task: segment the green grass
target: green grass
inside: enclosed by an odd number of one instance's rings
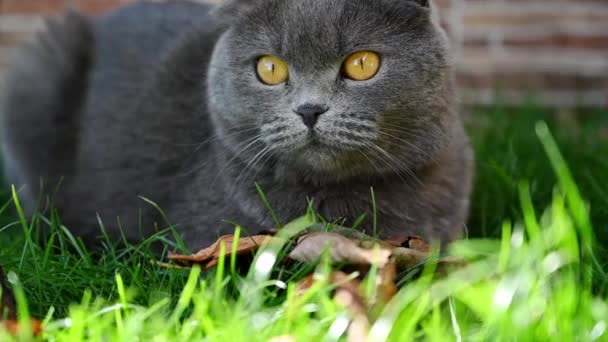
[[[569,341],[608,340],[608,280],[606,262],[608,255],[602,246],[608,246],[608,162],[607,113],[584,113],[577,126],[560,124],[551,113],[531,107],[515,110],[502,108],[473,115],[470,129],[477,153],[477,179],[469,228],[470,239],[454,244],[447,253],[465,257],[470,265],[445,277],[434,276],[432,263],[402,274],[404,287],[389,304],[372,314],[371,341],[416,339],[436,341],[480,340]],[[108,242],[104,253],[90,253],[75,243],[69,233],[55,224],[50,243],[43,244],[34,236],[39,216],[28,222],[18,219],[7,190],[1,195],[7,204],[0,213],[0,263],[11,271],[9,277],[16,286],[22,314],[45,318],[46,328],[44,338],[55,341],[102,340],[157,340],[266,341],[275,336],[288,334],[300,341],[345,341],[344,329],[350,314],[331,300],[331,286],[322,282],[304,296],[295,296],[294,283],[312,269],[324,280],[330,268],[323,262],[318,265],[282,265],[281,245],[259,254],[250,273],[239,272],[237,263],[229,257],[217,271],[202,274],[199,269],[187,270],[168,269],[155,264],[149,241],[138,246],[119,247]],[[303,228],[311,218],[307,216],[284,227],[287,233]],[[539,120],[546,121],[555,139],[551,138]],[[30,340],[27,331],[17,339]],[[0,333],[0,341],[10,339]]]

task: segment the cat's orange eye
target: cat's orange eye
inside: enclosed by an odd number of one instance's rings
[[[283,83],[287,81],[289,76],[288,65],[284,61],[279,58],[274,56],[266,55],[258,59],[256,68],[257,74],[260,80],[264,83],[268,85],[275,85]]]
[[[368,80],[374,77],[380,68],[380,56],[378,53],[371,51],[362,51],[351,54],[345,61],[343,65],[343,71],[345,76],[353,80],[360,81]]]

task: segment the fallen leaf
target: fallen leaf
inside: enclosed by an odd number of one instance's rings
[[[344,263],[352,265],[368,266],[375,263],[383,272],[389,272],[389,269],[383,269],[391,257],[394,261],[394,267],[399,270],[409,269],[426,261],[430,255],[430,247],[418,236],[409,236],[379,241],[360,233],[356,239],[347,237],[334,232],[315,232],[302,235],[298,238],[296,246],[289,255],[291,259],[308,263],[317,261],[325,249],[329,248],[329,254],[333,263]],[[232,253],[233,235],[226,235],[221,237],[209,247],[203,249],[192,255],[170,254],[169,259],[185,267],[195,264],[201,265],[205,271],[218,265],[220,254],[220,246],[223,242],[227,248],[225,254],[228,258]],[[262,232],[267,235],[257,235],[239,238],[236,254],[238,256],[254,252],[262,245],[279,238],[271,236],[277,232],[275,229]],[[465,264],[464,260],[447,257],[438,260],[438,272],[444,273],[454,266]],[[388,288],[389,281],[384,281],[385,287],[384,293],[390,297],[390,293],[395,290]],[[169,268],[179,267],[168,264],[158,263],[162,266]]]
[[[13,335],[18,335],[23,326],[17,320],[17,309],[16,302],[8,286],[3,268],[0,265],[0,293],[1,297],[0,308],[0,329],[4,329]],[[34,335],[40,335],[42,332],[42,325],[40,321],[36,319],[30,319],[30,326],[31,330]]]
[[[401,247],[411,249],[422,252],[430,252],[430,246],[426,243],[418,236],[404,236],[406,237],[396,238],[381,241],[384,243],[394,247]]]
[[[329,277],[329,283],[335,287],[333,299],[335,303],[343,307],[351,315],[351,320],[347,332],[347,342],[366,342],[370,327],[370,322],[367,314],[369,310],[368,305],[362,292],[361,281],[351,275],[339,271],[337,272],[332,272]],[[302,295],[318,281],[314,274],[306,277],[299,282],[297,286],[297,294]]]
[[[361,283],[357,278],[340,271],[330,273],[329,283],[336,288],[346,288],[352,291],[360,291],[360,287]],[[303,294],[308,290],[319,280],[315,274],[310,274],[302,279],[298,283],[296,287],[296,292],[299,296]]]
[[[328,281],[331,285],[335,287],[335,290],[333,298],[334,302],[346,309],[352,318],[347,333],[347,341],[352,342],[363,342],[367,340],[370,324],[369,320],[367,316],[368,308],[364,297],[362,293],[361,281],[349,274],[339,271],[330,273]],[[318,280],[314,274],[310,274],[299,282],[296,288],[296,293],[301,296],[314,285]]]
[[[394,247],[404,247],[403,244],[407,241],[408,237],[404,237],[400,238],[394,238],[380,241],[387,246]]]
[[[1,298],[0,307],[0,321],[3,319],[17,319],[17,312],[16,303],[14,299],[6,281],[7,280],[6,276],[2,267],[0,265],[0,294]]]
[[[337,287],[334,297],[334,301],[344,307],[355,317],[359,315],[366,316],[367,306],[359,289],[354,289],[350,287]]]
[[[350,313],[351,321],[347,331],[347,342],[367,342],[370,326],[368,312],[381,308],[392,299],[397,292],[397,271],[411,268],[426,262],[431,254],[429,245],[417,236],[409,236],[387,240],[378,241],[361,233],[352,238],[333,232],[312,232],[300,236],[289,256],[291,259],[307,263],[316,262],[326,250],[333,263],[344,263],[357,269],[362,269],[358,279],[341,271],[331,273],[328,280],[335,288],[333,300]],[[235,236],[229,235],[222,237],[212,245],[190,256],[171,254],[170,259],[183,265],[200,264],[207,270],[217,265],[222,241],[226,246],[226,256],[233,254],[231,249]],[[270,231],[260,235],[242,238],[238,242],[237,255],[253,252],[263,244],[271,242],[276,231]],[[376,265],[378,271],[375,275],[373,291],[368,299],[363,295],[360,277],[368,272],[370,265]],[[445,257],[436,260],[438,273],[448,272],[452,267],[466,264],[463,258]],[[302,295],[312,287],[319,280],[314,273],[304,278],[297,284],[296,291],[297,295]],[[273,338],[272,342],[294,342],[293,336],[286,335]]]
[[[169,259],[184,265],[200,264],[206,271],[218,265],[221,243],[224,243],[226,248],[225,254],[226,258],[232,255],[232,248],[234,240],[234,235],[227,235],[219,238],[214,244],[207,248],[203,249],[192,255],[169,254]],[[263,244],[277,238],[266,235],[256,235],[241,238],[239,239],[236,254],[238,256],[252,252],[258,249]]]
[[[369,334],[370,328],[370,324],[369,320],[366,315],[356,315],[351,322],[348,329],[347,334],[347,342],[367,342]]]
[[[338,234],[350,239],[358,241],[371,241],[378,240],[371,236],[359,230],[347,227],[341,226],[333,226],[331,229],[331,233]],[[306,234],[319,233],[327,233],[325,224],[318,224],[316,227],[314,226],[306,230]]]
[[[0,321],[0,329],[5,328],[10,334],[15,336],[20,334],[20,332],[23,327],[18,321],[14,320],[9,320],[7,321]],[[34,319],[30,319],[30,328],[33,335],[36,336],[40,335],[42,333],[43,329],[42,323],[38,320]]]
[[[390,250],[384,248],[366,249],[360,248],[356,242],[339,234],[333,233],[312,233],[299,238],[296,246],[288,256],[292,259],[303,262],[313,262],[319,259],[326,248],[329,247],[329,255],[334,263],[346,262],[352,264],[359,264],[366,265],[375,264],[382,268],[387,263],[391,253]]]
[[[423,241],[420,237],[415,236],[411,236],[407,238],[407,239],[403,244],[402,242],[402,247],[410,248],[411,249],[422,252],[430,252],[431,249],[429,245]]]
[[[427,252],[423,252],[416,250],[408,248],[401,247],[397,247],[392,250],[392,256],[394,259],[396,264],[399,269],[407,269],[415,266],[421,263],[427,259],[431,255]]]
[[[376,297],[372,301],[373,304],[380,303],[386,303],[392,299],[394,295],[399,291],[396,286],[397,274],[397,268],[394,260],[390,260],[386,265],[379,270],[376,283],[377,285],[376,293]]]
[[[337,304],[345,308],[351,315],[352,319],[347,331],[347,342],[363,342],[367,341],[367,336],[369,335],[370,323],[369,319],[367,315],[368,307],[361,291],[360,283],[358,286],[341,286],[337,288],[333,299]]]

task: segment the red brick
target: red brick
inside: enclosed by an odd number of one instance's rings
[[[551,35],[547,37],[538,39],[515,39],[513,38],[504,40],[503,43],[505,46],[524,47],[553,47],[572,48],[591,49],[608,50],[608,32],[606,36],[583,36],[579,35],[557,34]]]
[[[541,72],[535,73],[502,73],[498,71],[492,73],[477,74],[459,73],[457,77],[458,82],[461,86],[472,89],[499,88],[518,89],[522,91],[540,90],[544,89],[559,90],[567,90],[576,89],[581,90],[608,89],[608,75],[599,75],[595,77],[586,77],[578,75],[563,75],[552,73],[545,73]]]
[[[59,13],[70,7],[78,9],[87,14],[99,14],[126,3],[130,0],[2,0],[0,7],[0,14],[22,14],[47,15]]]
[[[587,24],[600,23],[605,23],[608,21],[608,17],[604,14],[599,14],[595,15],[591,14],[566,14],[562,15],[540,14],[521,15],[504,13],[505,14],[495,13],[488,13],[490,14],[476,15],[465,15],[464,19],[465,25],[522,25],[543,22],[553,22],[574,21]]]

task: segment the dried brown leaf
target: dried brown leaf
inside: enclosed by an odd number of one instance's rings
[[[397,270],[410,268],[426,261],[430,255],[430,247],[418,237],[412,236],[389,240],[377,241],[370,239],[352,239],[336,233],[316,232],[300,236],[289,258],[303,262],[316,262],[327,249],[333,263],[345,263],[368,269],[370,265],[376,265],[378,269],[374,291],[368,302],[362,292],[361,281],[343,272],[331,272],[329,281],[335,288],[334,301],[345,308],[351,314],[352,320],[347,333],[347,342],[367,342],[370,325],[368,311],[391,300],[398,291],[396,286]],[[191,256],[172,254],[169,259],[185,265],[200,264],[206,269],[217,266],[222,241],[226,246],[226,256],[230,256],[232,252],[231,248],[234,241],[234,236],[228,235],[222,237],[212,245]],[[278,238],[267,235],[257,235],[243,238],[238,241],[237,255],[253,252],[262,245]],[[462,266],[465,262],[460,258],[446,257],[438,260],[438,272],[446,272],[454,266]],[[312,273],[297,284],[297,293],[301,295],[311,288],[318,280]],[[293,341],[293,336],[286,335],[273,338],[272,342]]]
[[[392,256],[394,259],[398,269],[405,269],[410,268],[419,264],[428,258],[429,254],[428,252],[422,252],[417,250],[401,247],[392,249]]]
[[[201,250],[193,255],[170,254],[169,259],[181,264],[185,265],[200,264],[203,268],[207,270],[217,265],[220,255],[220,247],[223,242],[226,246],[226,250],[225,254],[227,257],[232,255],[232,247],[234,240],[234,235],[227,235],[221,237],[213,244],[209,247]],[[239,239],[236,254],[238,256],[252,252],[258,249],[261,245],[277,238],[265,235],[256,235],[241,238]]]
[[[395,281],[397,270],[407,269],[423,263],[430,255],[430,247],[418,237],[410,236],[380,241],[375,241],[371,238],[364,240],[352,239],[336,233],[316,232],[300,236],[295,247],[289,255],[289,258],[303,262],[313,262],[319,259],[327,248],[333,263],[344,263],[356,266],[367,267],[373,263],[380,268],[376,284],[377,291],[372,299],[372,303],[382,303],[388,301],[397,291]],[[187,267],[199,263],[206,271],[218,265],[220,254],[220,244],[224,243],[226,247],[226,257],[231,256],[234,239],[234,235],[227,235],[221,237],[211,246],[191,255],[170,254],[169,259]],[[268,243],[278,238],[267,235],[256,235],[239,239],[236,254],[238,256],[253,252],[265,243]],[[464,264],[464,260],[447,257],[438,260],[438,273],[445,273],[454,267]],[[306,280],[310,282],[309,287],[315,280],[311,278],[305,278],[299,286],[306,286]],[[264,234],[277,233],[270,231]]]
[[[10,291],[6,282],[7,278],[2,267],[0,267],[0,293],[1,297],[0,308],[0,321],[4,318],[11,319],[17,319],[17,313],[16,302]]]
[[[408,237],[405,237],[401,238],[396,238],[384,240],[381,241],[384,245],[392,247],[404,247],[403,244],[407,242]]]
[[[378,271],[377,290],[378,300],[383,303],[388,302],[398,291],[396,286],[397,274],[397,268],[393,259],[382,268]]]
[[[370,322],[367,313],[369,309],[362,291],[361,281],[343,272],[331,272],[329,281],[335,288],[335,293],[333,299],[337,304],[345,308],[351,315],[352,319],[347,332],[347,341],[352,342],[362,342],[367,341],[367,337],[370,329]],[[297,294],[302,295],[318,281],[314,275],[309,275],[299,282],[297,288]]]
[[[366,342],[370,339],[368,339],[370,328],[370,323],[368,318],[364,315],[356,315],[351,322],[348,329],[347,334],[347,342]]]
[[[418,236],[404,236],[406,237],[395,238],[381,241],[385,244],[394,247],[401,247],[411,249],[422,252],[430,252],[430,246],[426,243]]]
[[[419,237],[415,236],[410,236],[402,246],[418,251],[427,253],[431,250],[430,246]]]
[[[385,249],[391,249],[399,246],[396,246],[392,245],[389,241],[369,239],[370,240],[354,240],[360,248],[368,249],[372,249],[378,246]]]
[[[296,246],[289,256],[291,258],[303,262],[312,262],[318,260],[327,247],[329,250],[329,255],[334,263],[346,262],[352,264],[361,264],[365,265],[376,264],[381,268],[388,262],[391,252],[387,248],[366,249],[360,248],[356,242],[339,234],[331,233],[312,233],[300,237]]]
[[[341,271],[333,272],[330,275],[329,283],[337,288],[344,288],[354,292],[360,291],[361,282],[357,279]],[[297,284],[296,291],[299,295],[301,295],[311,288],[318,280],[315,274],[310,274],[304,278]]]
[[[369,335],[370,323],[369,319],[367,315],[368,307],[362,294],[359,286],[356,288],[348,287],[338,287],[333,299],[337,304],[342,306],[353,316],[347,332],[347,342],[363,342],[367,341],[367,336]]]
[[[359,315],[366,315],[367,310],[367,306],[365,301],[359,289],[355,290],[350,288],[342,287],[337,287],[334,297],[334,301],[345,308],[355,317]]]
[[[10,334],[15,336],[20,334],[20,332],[23,328],[19,321],[13,320],[9,320],[7,321],[0,321],[0,329],[5,329]],[[36,319],[30,319],[30,328],[33,335],[36,336],[40,335],[42,333],[43,329],[42,323]]]
[[[6,277],[3,269],[0,266],[0,293],[1,297],[0,308],[0,329],[6,329],[10,334],[15,335],[19,334],[20,330],[22,329],[22,325],[17,320],[17,309],[16,302],[10,290],[6,281]],[[42,325],[40,321],[35,319],[31,319],[30,324],[31,330],[34,335],[39,335],[42,331]],[[9,319],[4,322],[3,318]]]
[[[302,295],[312,287],[315,283],[317,281],[314,274],[309,274],[309,275],[305,277],[299,281],[296,287],[296,294],[298,295]]]

